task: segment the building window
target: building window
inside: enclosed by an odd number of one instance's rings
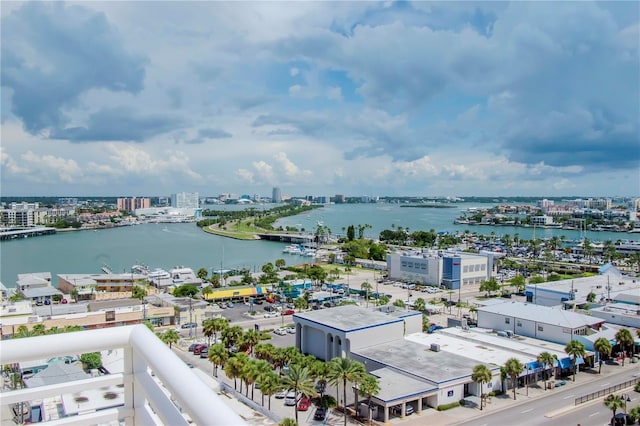
[[[542,325],[538,325],[537,328],[539,332],[543,332],[544,330],[543,326]]]
[[[510,324],[510,318],[505,318],[505,322],[506,324]]]
[[[518,320],[516,324],[518,327],[522,327],[522,322]]]

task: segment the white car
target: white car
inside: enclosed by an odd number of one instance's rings
[[[264,318],[275,318],[279,317],[279,314],[276,312],[269,312],[264,314]]]
[[[278,335],[286,335],[287,333],[287,329],[285,328],[279,328],[275,330],[274,329],[274,333]]]

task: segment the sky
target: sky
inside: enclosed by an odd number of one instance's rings
[[[640,3],[636,2],[283,2],[156,2],[152,1],[84,2],[1,2],[1,96],[0,193],[4,196],[156,196],[185,191],[213,197],[224,193],[269,195],[275,185],[288,195],[407,196],[640,196]]]

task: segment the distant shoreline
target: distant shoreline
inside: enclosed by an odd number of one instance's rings
[[[400,205],[401,208],[456,208],[459,207],[455,205],[441,204],[413,204],[411,205]]]

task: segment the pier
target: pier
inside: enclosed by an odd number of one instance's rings
[[[306,234],[296,234],[278,233],[264,234],[255,234],[262,240],[275,241],[291,243],[298,243],[302,244],[306,243],[313,242],[315,236]]]
[[[5,228],[0,231],[0,241],[8,240],[38,236],[56,234],[57,231],[56,228],[48,227],[36,227],[32,228]]]

